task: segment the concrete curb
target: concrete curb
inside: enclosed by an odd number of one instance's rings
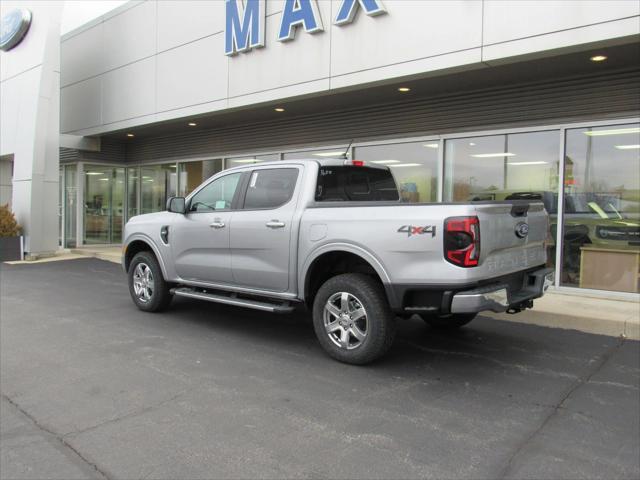
[[[481,315],[502,320],[556,328],[571,329],[589,333],[599,334],[640,340],[640,302],[631,300],[617,300],[573,295],[557,292],[549,292],[542,298],[534,301],[534,308],[515,315],[505,314],[499,314],[488,312]]]

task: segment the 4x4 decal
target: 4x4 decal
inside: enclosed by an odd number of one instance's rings
[[[436,225],[419,226],[407,225],[403,225],[396,231],[399,233],[406,233],[408,238],[414,235],[421,235],[430,233],[432,238],[436,235]]]

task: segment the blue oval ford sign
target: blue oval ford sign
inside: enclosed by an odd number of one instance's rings
[[[0,50],[7,51],[18,45],[24,37],[29,29],[31,23],[32,15],[28,9],[23,8],[13,10],[6,14],[2,19],[0,25]]]
[[[520,238],[524,238],[528,235],[529,229],[529,227],[527,223],[521,222],[515,226],[515,232],[516,236]]]

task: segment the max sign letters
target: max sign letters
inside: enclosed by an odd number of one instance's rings
[[[265,46],[266,0],[225,0],[226,19],[225,30],[225,55],[234,55],[240,52],[246,52],[254,48]],[[277,40],[282,42],[294,39],[297,28],[302,27],[306,33],[316,33],[324,30],[321,16],[318,7],[317,0],[283,0],[280,22],[277,29],[278,33]],[[357,10],[361,8],[366,15],[374,16],[386,13],[382,0],[341,0],[333,24],[340,26],[352,23]]]

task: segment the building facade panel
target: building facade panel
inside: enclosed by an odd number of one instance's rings
[[[331,27],[331,76],[339,76],[359,71],[376,69],[460,51],[478,48],[482,46],[482,3],[464,0],[417,2],[410,0],[399,0],[388,4],[389,14],[369,17],[358,11],[358,18],[351,24]],[[340,2],[334,2],[336,11]]]
[[[92,77],[99,75],[105,71],[103,52],[105,47],[103,21],[94,26],[66,40],[64,48],[61,49],[61,83],[63,87],[72,84],[77,83]]]
[[[301,27],[297,28],[294,39],[284,42],[275,41],[280,27],[281,15],[275,14],[267,16],[265,30],[267,36],[265,40],[266,46],[244,54],[239,54],[229,59],[229,97],[234,98],[262,91],[275,90],[291,85],[300,84],[330,77],[330,44],[328,31],[323,31],[313,34],[305,33]],[[320,2],[318,10],[323,22],[327,22],[325,29],[329,28],[331,6],[330,2]],[[214,51],[213,56],[217,55],[219,51]],[[278,68],[272,67],[278,64]],[[251,101],[243,103],[255,103]]]
[[[219,50],[223,47],[224,37],[219,33],[164,52],[157,56],[157,111],[163,111],[209,102],[227,98],[228,62],[225,56],[212,56],[210,52]],[[202,61],[203,58],[209,58],[209,61]]]
[[[637,2],[578,1],[558,3],[559,14],[545,2],[538,4],[534,2],[429,1],[399,0],[385,3],[387,14],[367,16],[360,5],[352,22],[340,26],[332,25],[341,0],[316,2],[324,30],[311,35],[298,26],[294,40],[277,42],[278,31],[282,18],[282,1],[266,1],[265,46],[227,58],[222,47],[213,46],[202,61],[219,69],[225,60],[228,64],[229,84],[227,90],[214,91],[201,97],[227,99],[226,103],[217,101],[209,111],[249,106],[259,102],[274,102],[327,93],[337,89],[369,86],[395,79],[421,77],[485,68],[490,64],[515,62],[524,55],[544,56],[557,55],[560,49],[585,49],[587,44],[598,42],[612,44],[632,41],[628,37],[638,34],[639,16]],[[130,63],[147,62],[149,58],[222,30],[225,15],[224,2],[147,2],[133,2],[112,16],[106,15],[103,20],[105,32],[102,38],[106,70]],[[152,110],[137,118],[113,116],[103,118],[103,125],[84,128],[73,133],[93,135],[159,120],[167,120],[203,111],[193,101],[201,100],[199,95],[186,94],[167,100],[163,95]],[[63,37],[62,49],[73,48],[73,37],[84,33],[71,32]],[[166,113],[167,105],[173,110],[173,116]],[[70,107],[63,101],[62,111]],[[111,71],[100,74],[107,78]],[[155,83],[162,82],[156,74]]]
[[[146,58],[156,54],[157,17],[156,12],[157,2],[146,1],[106,20],[103,25],[105,47],[103,53],[103,71],[107,72],[113,69],[135,62],[143,62]]]
[[[61,110],[61,128],[62,132],[72,131],[95,126],[102,124],[102,88],[103,76],[97,76],[63,87],[60,92],[61,98],[61,103],[67,105],[67,108]]]
[[[635,1],[615,0],[604,2],[596,2],[588,0],[574,0],[569,2],[561,0],[556,0],[540,2],[533,0],[521,0],[517,2],[505,2],[501,0],[485,0],[483,16],[483,42],[484,46],[567,30],[577,30],[571,33],[575,39],[575,43],[582,43],[585,39],[579,38],[582,34],[580,29],[599,23],[608,22],[640,15],[640,3]]]
[[[162,52],[211,35],[223,32],[224,28],[224,2],[207,2],[199,0],[166,0],[157,3],[157,51]]]
[[[102,102],[103,115],[102,119],[104,124],[110,124],[120,121],[152,114],[156,111],[155,107],[156,93],[156,56],[113,70],[104,75],[103,79]]]

